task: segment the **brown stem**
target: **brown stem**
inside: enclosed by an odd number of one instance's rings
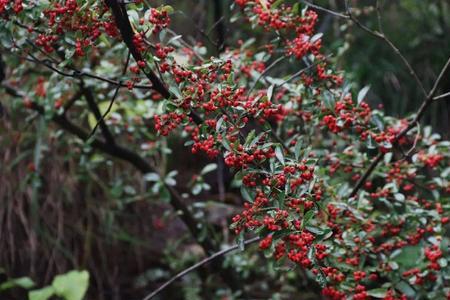
[[[135,35],[128,18],[127,11],[125,5],[115,0],[106,0],[106,3],[110,8],[114,17],[116,25],[120,32],[122,38],[136,62],[145,61],[133,42],[134,35]],[[171,98],[171,94],[167,88],[158,76],[146,66],[147,67],[141,68],[141,69],[146,76],[150,81],[154,89],[158,92],[166,99]]]
[[[83,94],[83,95],[87,102],[89,108],[94,115],[97,121],[97,123],[101,129],[102,133],[105,138],[106,142],[111,145],[115,145],[115,140],[113,136],[105,122],[98,106],[95,100],[91,89],[87,87],[85,87],[83,82],[81,82],[80,85],[80,89]],[[92,135],[93,134],[89,134],[86,139],[87,141]]]
[[[172,277],[162,285],[144,298],[143,300],[149,300],[151,299],[160,293],[170,285],[178,279],[181,278],[191,272],[206,264],[239,248],[239,245],[235,245],[215,253],[207,257],[193,265],[185,269]],[[256,242],[260,240],[260,237],[256,237],[251,239],[244,241],[244,245],[248,245]]]

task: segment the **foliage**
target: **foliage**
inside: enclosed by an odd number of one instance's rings
[[[88,287],[89,276],[88,272],[84,271],[70,271],[68,273],[56,276],[53,280],[52,285],[36,290],[30,291],[29,296],[29,300],[45,300],[50,299],[54,295],[58,296],[66,300],[81,300],[83,299]]]
[[[28,297],[29,300],[47,300],[54,296],[57,296],[62,299],[67,300],[83,300],[88,287],[89,279],[89,273],[86,271],[75,271],[75,270],[64,274],[58,275],[54,278],[52,283],[48,286],[39,289],[31,290]],[[18,288],[29,290],[35,287],[35,283],[28,277],[22,277],[10,279],[0,285],[0,292],[3,292],[9,289]]]

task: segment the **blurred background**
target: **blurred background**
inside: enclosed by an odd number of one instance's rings
[[[48,284],[55,275],[76,268],[87,269],[91,276],[88,299],[139,299],[179,271],[204,257],[202,250],[191,238],[173,210],[163,201],[156,201],[148,183],[129,165],[81,150],[79,142],[68,135],[60,139],[61,132],[50,129],[42,119],[30,117],[25,111],[13,106],[7,97],[2,97],[0,111],[0,282],[8,277],[30,276],[40,285]],[[323,47],[333,58],[355,90],[370,84],[369,102],[374,107],[383,107],[389,115],[400,117],[416,111],[423,100],[422,93],[400,60],[386,44],[363,31],[348,21],[319,11],[318,31],[324,33]],[[450,52],[450,3],[446,0],[381,0],[381,22],[385,33],[396,45],[408,60],[428,90]],[[196,194],[195,202],[189,203],[197,218],[207,220],[218,234],[211,238],[217,241],[231,241],[234,235],[227,229],[231,218],[243,203],[238,190],[234,190],[228,171],[221,168],[221,163],[190,155],[183,142],[169,137],[158,147],[174,149],[175,153],[163,153],[157,159],[165,160],[169,169],[178,168],[177,183],[182,191]],[[175,8],[171,29],[193,44],[201,42],[210,56],[218,55],[224,48],[253,37],[264,39],[264,32],[256,32],[240,20],[232,22],[236,13],[229,0],[173,0],[169,1],[149,1],[156,6],[167,3]],[[300,270],[279,270],[268,264],[263,255],[251,247],[246,251],[227,256],[225,263],[237,270],[242,282],[252,290],[253,299],[294,299],[319,299],[320,288]],[[206,276],[200,272],[190,274],[179,281],[160,299],[229,299],[229,292],[216,273]],[[450,138],[450,101],[443,100],[432,106],[424,120],[445,138]],[[378,20],[374,0],[354,0],[353,5],[355,15],[369,28],[378,29]],[[344,12],[343,1],[337,0],[310,1],[335,11]],[[9,290],[6,298],[0,293],[1,299],[25,299],[24,290]],[[444,78],[443,89],[450,91],[450,78]],[[281,72],[289,72],[287,65]],[[184,159],[175,161],[171,157]]]

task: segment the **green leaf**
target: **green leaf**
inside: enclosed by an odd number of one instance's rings
[[[330,229],[328,228],[322,231],[324,232],[318,236],[318,239],[321,241],[325,240],[329,238],[333,235],[333,231]]]
[[[246,147],[248,147],[255,137],[256,133],[255,129],[251,130],[249,134],[247,135],[244,145]]]
[[[143,179],[146,181],[153,182],[157,182],[161,179],[160,178],[159,174],[155,173],[146,173],[143,177]]]
[[[329,110],[334,111],[335,105],[335,100],[333,96],[330,92],[326,91],[323,93],[325,106],[329,109]]]
[[[231,151],[232,151],[232,149],[229,142],[225,136],[226,135],[223,135],[222,142],[222,144],[226,150]]]
[[[253,198],[248,190],[248,188],[244,185],[242,185],[240,191],[241,189],[241,194],[246,201],[253,203],[254,199]]]
[[[395,287],[400,291],[406,295],[407,297],[412,298],[417,295],[415,291],[408,283],[404,281],[401,281],[397,283]]]
[[[249,149],[253,148],[261,139],[261,138],[267,133],[263,132],[261,133],[252,140],[248,146]]]
[[[285,163],[283,151],[282,147],[279,145],[277,145],[275,149],[275,154],[277,159],[284,165]]]
[[[160,10],[160,11],[164,11],[168,13],[168,14],[172,14],[174,11],[173,7],[169,5],[167,5],[163,6]]]
[[[244,231],[241,231],[238,236],[237,239],[237,243],[239,247],[240,250],[243,251],[245,250],[245,244]]]
[[[167,43],[168,44],[173,44],[173,45],[177,46],[177,43],[174,43],[178,40],[182,38],[182,35],[175,35],[177,36],[173,36],[172,39],[171,37]]]
[[[302,222],[302,228],[303,228],[308,225],[310,220],[312,219],[315,214],[314,210],[310,210],[308,211],[304,214],[304,216]]]
[[[360,90],[357,97],[357,101],[358,105],[364,100],[367,94],[370,89],[370,84],[369,86],[365,86],[364,88]]]
[[[315,35],[311,37],[310,42],[313,43],[318,40],[322,38],[323,34],[324,33],[319,33],[315,34]]]
[[[405,196],[401,193],[395,193],[394,196],[396,200],[400,202],[404,202],[405,200]]]
[[[165,183],[169,186],[176,186],[176,180],[172,177],[166,177],[164,180]]]
[[[55,292],[54,288],[52,286],[48,286],[38,290],[30,291],[28,295],[28,299],[31,300],[46,300],[53,296]]]
[[[241,49],[245,49],[247,48],[255,42],[256,40],[255,38],[251,38],[247,40],[246,40],[242,46],[241,45]]]
[[[213,171],[217,169],[217,165],[216,163],[212,163],[207,165],[202,169],[201,174],[202,175],[203,175]]]
[[[223,115],[217,122],[216,125],[216,131],[219,132],[222,125],[224,121]]]
[[[292,9],[292,13],[295,15],[297,15],[299,12],[300,6],[300,2],[299,4],[298,2],[294,4]]]
[[[383,298],[385,297],[388,290],[387,288],[377,288],[375,289],[369,290],[367,291],[368,295],[377,298]]]
[[[200,193],[202,190],[202,185],[200,184],[195,184],[191,190],[192,194],[195,195],[201,194]]]
[[[377,148],[375,143],[372,137],[369,135],[367,139],[367,148],[370,149],[375,149]]]
[[[169,203],[171,200],[171,195],[169,191],[165,186],[161,186],[161,191],[160,189],[159,194],[160,200],[166,203]]]
[[[409,246],[402,248],[401,251],[400,250],[396,256],[394,251],[392,259],[400,265],[405,268],[411,268],[415,266],[421,255],[421,248],[420,244],[415,246]]]
[[[272,99],[273,94],[274,90],[274,86],[275,87],[273,83],[268,89],[267,92],[267,97],[269,101]]]
[[[380,131],[384,130],[384,124],[382,120],[382,117],[378,115],[374,114],[372,117],[372,121],[377,127]]]
[[[89,273],[86,271],[76,271],[74,270],[62,275],[59,275],[54,278],[52,285],[56,295],[62,297],[66,300],[82,300],[87,290],[89,281]]]
[[[275,9],[276,8],[284,2],[284,0],[279,0],[275,1],[271,6],[271,9]]]
[[[318,283],[321,287],[325,287],[327,283],[327,280],[325,276],[321,270],[319,268],[319,272],[316,276],[316,279]]]
[[[16,287],[20,287],[25,289],[29,289],[33,287],[34,287],[35,283],[28,277],[21,277],[19,278],[11,279],[1,284],[0,285],[0,291],[5,290]]]
[[[302,149],[303,141],[304,140],[298,139],[296,143],[294,151],[295,159],[298,160],[299,160],[300,154]]]

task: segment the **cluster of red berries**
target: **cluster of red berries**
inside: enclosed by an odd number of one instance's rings
[[[15,14],[19,14],[23,9],[23,0],[13,0],[15,1],[7,0],[0,0],[0,15],[4,13],[8,8],[8,6],[12,9]]]
[[[153,30],[154,35],[155,34],[159,33],[162,29],[168,27],[170,23],[170,19],[167,10],[160,10],[153,8],[150,9],[149,22],[151,23],[155,26]]]

